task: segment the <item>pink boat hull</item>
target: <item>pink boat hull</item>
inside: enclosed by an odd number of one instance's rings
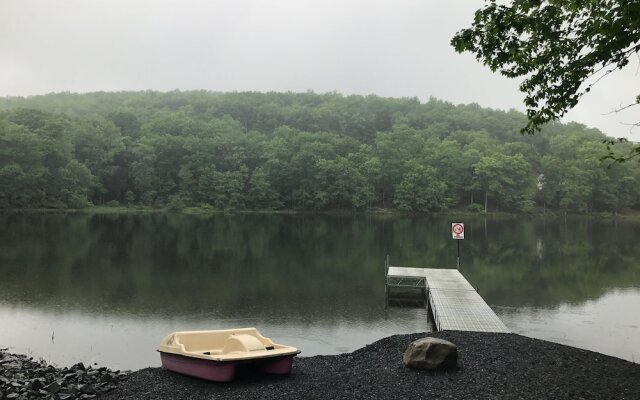
[[[182,374],[217,382],[227,382],[233,380],[238,366],[249,364],[256,367],[256,371],[272,374],[288,374],[291,372],[294,355],[289,355],[260,359],[237,361],[218,361],[189,357],[170,353],[160,352],[162,365],[165,369]]]

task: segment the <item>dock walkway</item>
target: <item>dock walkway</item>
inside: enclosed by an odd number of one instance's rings
[[[446,330],[508,333],[509,331],[499,318],[471,285],[457,269],[445,269],[402,267],[386,266],[386,286],[391,287],[416,288],[424,288],[435,322],[438,331]]]

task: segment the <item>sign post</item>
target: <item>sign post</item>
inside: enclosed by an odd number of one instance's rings
[[[464,223],[456,222],[457,223],[452,223],[451,232],[452,230],[452,237],[457,240],[457,269],[461,268],[460,267],[460,240],[464,240]]]

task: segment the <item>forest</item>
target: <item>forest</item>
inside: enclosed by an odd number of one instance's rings
[[[416,98],[388,98],[342,94],[182,91],[164,92],[58,93],[39,96],[0,98],[0,209],[75,209],[101,205],[164,207],[175,210],[194,206],[214,210],[353,210],[392,209],[409,213],[431,213],[449,210],[525,212],[544,209],[578,213],[605,212],[618,213],[640,205],[640,166],[637,162],[615,163],[600,161],[606,153],[604,133],[575,123],[551,123],[533,136],[518,133],[527,122],[524,113],[483,108],[475,104],[455,105],[435,98],[423,103]],[[615,145],[614,152],[628,153],[632,144],[623,143]]]

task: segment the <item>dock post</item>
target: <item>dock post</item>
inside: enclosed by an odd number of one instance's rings
[[[385,267],[384,265],[385,271],[385,309],[384,307],[385,315],[385,321],[387,318],[387,311],[389,299],[389,284],[388,279],[389,259],[389,255],[387,254],[385,261]]]

